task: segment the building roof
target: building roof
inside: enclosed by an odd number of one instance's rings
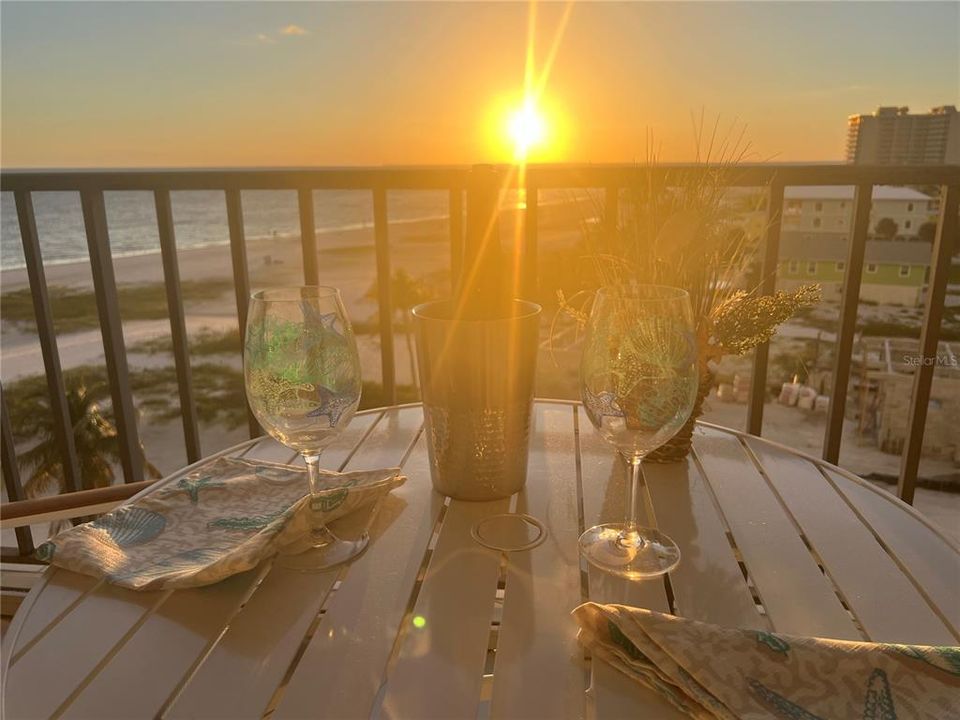
[[[789,186],[784,189],[784,199],[809,200],[854,200],[854,186]],[[916,200],[927,201],[933,198],[912,188],[888,186],[874,186],[872,200]]]
[[[780,258],[784,260],[805,260],[846,261],[848,252],[848,236],[844,233],[814,233],[791,231],[783,231],[781,235]],[[929,265],[932,257],[932,247],[930,243],[913,241],[890,241],[872,240],[867,242],[865,258],[867,262],[882,264],[894,264]]]

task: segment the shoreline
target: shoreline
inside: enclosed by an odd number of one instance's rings
[[[364,222],[331,227],[314,227],[315,237],[361,230],[369,230],[373,229],[373,224]],[[274,240],[282,240],[299,239],[299,232],[286,232],[267,235],[253,235],[245,237],[247,242]],[[402,219],[390,221],[388,225],[416,224],[435,221],[449,221],[449,215],[435,215],[415,218]],[[159,255],[161,251],[159,246],[151,248],[112,253],[113,259],[154,255]],[[229,239],[197,243],[178,248],[178,252],[213,247],[229,246]],[[82,264],[87,261],[87,257],[44,260],[44,267],[78,264]],[[0,273],[4,273],[22,270],[26,270],[26,264],[7,267],[0,267]]]
[[[199,281],[232,276],[229,240],[225,240],[178,248],[177,253],[181,281]],[[247,257],[252,280],[258,265],[258,259],[269,258],[268,266],[287,264],[295,260],[299,270],[302,263],[299,232],[282,235],[246,238]],[[158,248],[118,254],[112,257],[117,285],[164,281]],[[389,222],[392,251],[400,250],[397,246],[420,242],[438,243],[449,238],[449,217],[443,216]],[[373,225],[315,230],[322,271],[324,254],[374,248]],[[62,286],[74,288],[92,288],[92,280],[89,258],[44,262],[44,271],[47,287]],[[30,287],[26,267],[0,269],[0,293]]]
[[[320,253],[326,250],[347,250],[374,244],[374,224],[367,221],[331,227],[314,227]],[[73,273],[69,270],[59,271],[58,268],[89,268],[89,257],[85,255],[77,258],[44,260],[43,264],[48,284],[66,284],[70,286],[77,284],[68,280]],[[387,223],[390,229],[417,228],[434,230],[438,223],[449,238],[449,214],[440,214],[391,220]],[[261,250],[263,245],[274,242],[299,244],[300,232],[286,232],[269,235],[254,235],[245,237],[249,257],[253,248]],[[0,268],[0,292],[27,286],[26,265]],[[155,247],[112,253],[115,268],[128,259],[159,257],[161,252],[159,245]],[[197,251],[229,248],[229,238],[178,247],[177,255],[181,259]],[[524,209],[522,205],[512,204],[501,208],[501,224],[515,222],[509,219]],[[569,200],[556,199],[543,201],[537,205],[541,210],[569,204]],[[336,238],[339,244],[322,244],[322,238]],[[51,282],[52,275],[67,278],[65,282]],[[369,236],[369,242],[356,242],[360,235]],[[398,240],[408,239],[401,232]],[[118,275],[118,284],[122,281]],[[183,272],[181,261],[181,278]]]

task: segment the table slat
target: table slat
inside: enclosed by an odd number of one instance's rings
[[[837,597],[830,582],[824,575],[805,546],[795,526],[764,479],[746,453],[735,435],[701,426],[694,435],[694,447],[748,570],[759,591],[760,598],[776,630],[785,633],[845,639],[863,639]]]
[[[197,657],[214,639],[225,618],[231,617],[238,609],[258,572],[254,570],[227,579],[214,585],[175,592],[151,615],[135,635],[123,645],[122,652],[100,671],[64,711],[63,718],[89,718],[126,720],[137,717],[148,717],[163,705],[171,691],[183,677],[185,662]]]
[[[898,560],[902,569],[914,578],[938,609],[943,619],[950,624],[952,633],[956,639],[952,644],[960,643],[960,552],[917,519],[908,514],[910,510],[895,498],[880,490],[869,487],[845,477],[840,473],[828,469],[827,473],[839,491],[853,503],[858,512],[876,533],[879,539]]]
[[[548,536],[544,543],[530,551],[508,554],[503,608],[494,668],[490,717],[495,718],[579,718],[584,716],[585,667],[583,651],[576,640],[577,627],[569,612],[582,601],[577,540],[579,520],[576,467],[568,460],[575,455],[574,410],[571,406],[541,404],[536,407],[535,428],[530,450],[526,488],[519,496],[517,511],[530,513],[547,527]]]
[[[432,491],[425,434],[421,436],[403,468],[408,482],[392,493],[380,509],[370,533],[378,538],[348,569],[340,587],[331,600],[321,624],[297,666],[272,717],[277,719],[309,717],[322,707],[328,717],[369,717],[377,694],[383,682],[386,665],[408,606],[421,564],[444,500],[443,496]]]
[[[19,654],[42,633],[51,632],[56,625],[56,619],[63,614],[67,613],[101,582],[94,578],[54,567],[47,571],[45,576],[24,601],[17,613],[17,619],[22,619],[22,624],[16,636],[8,635],[6,645],[13,642],[12,653],[14,658]]]
[[[735,627],[770,630],[769,622],[759,612],[726,535],[726,531],[711,494],[693,458],[689,457],[682,462],[665,464],[645,463],[643,468],[654,506],[658,527],[677,543],[681,551],[681,564],[669,575],[677,614],[696,620]]]
[[[747,438],[746,442],[760,461],[768,478],[786,504],[869,637],[872,641],[939,645],[952,643],[955,639],[869,531],[826,480],[814,464],[801,457],[784,453],[758,440]]]
[[[476,544],[470,535],[470,527],[482,518],[509,510],[509,500],[486,502],[467,502],[453,500],[449,505],[412,614],[423,619],[423,626],[411,628],[403,635],[395,665],[389,674],[382,702],[371,717],[425,719],[434,718],[475,718],[477,712],[499,573],[500,554]]]
[[[578,445],[580,457],[583,512],[585,525],[589,527],[602,522],[623,521],[626,480],[626,464],[616,456],[612,448],[596,431],[583,409],[578,406]],[[679,718],[683,716],[653,691],[628,679],[607,663],[595,661],[591,663],[590,699],[596,718],[613,720],[637,715],[641,707],[648,717]],[[642,607],[662,612],[670,611],[662,579],[639,581],[628,581],[603,572],[588,565],[589,600],[600,603],[613,603]],[[642,521],[646,523],[645,512]]]
[[[101,663],[109,661],[112,650],[170,593],[164,592],[133,592],[101,583],[90,593],[48,633],[44,635],[22,657],[14,657],[5,681],[7,687],[17,687],[16,693],[7,693],[4,709],[6,717],[14,718],[51,717],[90,673],[94,672]]]
[[[260,718],[294,660],[308,631],[318,615],[342,569],[338,567],[315,573],[293,571],[275,566],[242,610],[233,618],[220,639],[164,714],[167,718]],[[420,429],[422,415],[419,408],[387,410],[345,466],[345,470],[373,469],[398,465]],[[333,457],[328,449],[321,457],[321,464],[329,463]]]

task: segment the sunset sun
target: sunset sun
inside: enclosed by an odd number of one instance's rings
[[[530,151],[545,144],[548,133],[547,124],[543,115],[533,102],[528,100],[522,106],[511,113],[509,117],[507,130],[513,145],[515,158],[522,161],[526,159]]]

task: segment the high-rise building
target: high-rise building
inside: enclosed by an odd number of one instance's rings
[[[873,115],[851,115],[848,119],[847,162],[862,164],[897,165],[960,164],[960,115],[955,106],[939,106],[924,114],[910,114],[908,107],[879,107]]]

